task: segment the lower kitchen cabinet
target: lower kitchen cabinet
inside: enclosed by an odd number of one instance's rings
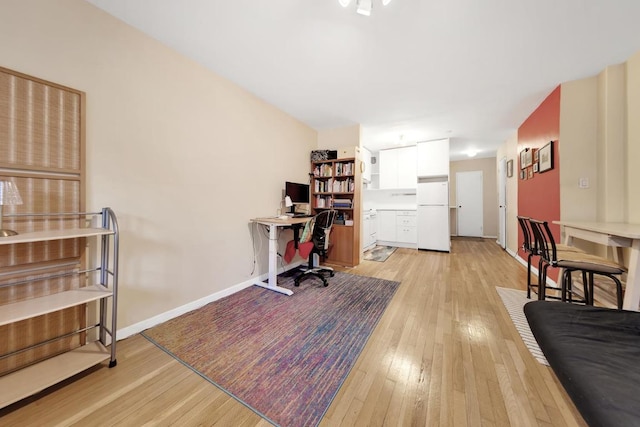
[[[378,244],[401,247],[413,248],[417,248],[417,238],[416,211],[410,210],[378,210]]]

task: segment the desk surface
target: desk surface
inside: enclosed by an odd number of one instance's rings
[[[640,239],[640,224],[619,223],[611,222],[599,222],[577,221],[568,221],[562,220],[560,221],[553,221],[553,223],[567,227],[571,227],[594,232],[623,237],[631,239]]]
[[[253,222],[268,225],[285,226],[305,223],[311,220],[314,217],[291,217],[287,218],[273,217],[263,217],[259,218],[254,218],[250,220]]]

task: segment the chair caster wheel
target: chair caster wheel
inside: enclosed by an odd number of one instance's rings
[[[323,280],[324,287],[327,287],[328,286],[328,282],[325,280],[324,282]]]
[[[332,271],[331,273],[330,271],[330,277],[334,277],[335,275],[336,274]]]
[[[294,282],[294,286],[299,287],[300,283],[298,280],[295,280]]]

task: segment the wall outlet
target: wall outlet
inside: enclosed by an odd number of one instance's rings
[[[589,187],[589,179],[585,177],[579,179],[579,188],[584,189],[590,188]]]

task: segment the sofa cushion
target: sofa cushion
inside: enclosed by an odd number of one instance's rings
[[[640,406],[638,402],[640,389],[640,312],[626,311],[548,301],[533,301],[524,305],[524,311],[535,338],[553,370],[589,426],[623,426],[640,425]]]

